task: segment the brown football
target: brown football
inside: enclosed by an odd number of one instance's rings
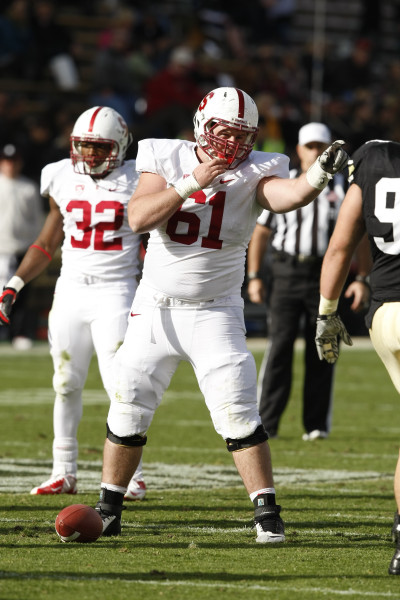
[[[92,507],[82,504],[74,504],[63,509],[57,516],[55,522],[55,529],[60,538],[64,542],[74,542],[87,543],[96,541],[102,533],[103,527],[103,522],[98,512]]]

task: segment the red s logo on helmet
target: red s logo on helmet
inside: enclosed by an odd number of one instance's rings
[[[205,107],[207,103],[208,98],[210,98],[210,99],[214,96],[214,92],[210,92],[204,97],[201,103],[198,108],[199,111],[203,110]]]

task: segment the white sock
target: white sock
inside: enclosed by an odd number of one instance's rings
[[[263,494],[274,494],[275,496],[275,488],[263,488],[261,489],[251,493],[249,496],[250,496],[250,500],[253,501],[258,495]]]
[[[117,486],[117,485],[101,482],[101,488],[104,488],[110,491],[117,492],[123,494],[127,491],[127,487]]]
[[[54,476],[71,474],[76,477],[77,471],[78,443],[76,439],[71,437],[64,437],[60,438],[58,437],[53,439],[53,468],[52,475]]]

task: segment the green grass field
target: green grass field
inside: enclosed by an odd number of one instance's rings
[[[17,353],[0,344],[0,440],[0,600],[42,599],[117,600],[167,599],[214,600],[228,597],[277,600],[389,598],[400,598],[400,579],[386,574],[394,550],[390,534],[395,506],[393,496],[393,474],[398,454],[400,429],[398,396],[374,351],[360,346],[342,352],[337,368],[332,434],[327,440],[304,443],[301,439],[301,392],[302,352],[296,354],[294,387],[289,408],[284,416],[279,439],[271,441],[278,502],[282,505],[287,534],[286,544],[258,545],[251,527],[253,509],[223,442],[215,432],[190,367],[181,364],[151,426],[143,460],[149,492],[144,502],[129,504],[123,515],[123,534],[118,538],[101,538],[93,544],[60,543],[53,527],[56,514],[70,503],[96,504],[99,489],[102,451],[108,402],[99,382],[96,360],[92,365],[85,392],[84,414],[79,433],[80,453],[79,492],[77,496],[30,497],[29,490],[49,476],[51,467],[52,419],[51,361],[45,344],[38,344],[32,351]],[[262,342],[248,341],[258,365],[262,357]]]

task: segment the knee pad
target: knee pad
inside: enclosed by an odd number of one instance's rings
[[[253,433],[245,438],[239,439],[234,439],[228,438],[224,441],[226,441],[228,451],[231,452],[246,449],[259,444],[267,440],[268,439],[268,435],[264,429],[263,425],[259,425]]]
[[[144,446],[147,441],[147,436],[145,435],[134,434],[133,436],[120,437],[113,434],[107,423],[107,439],[113,443],[121,446],[132,447],[137,447]]]

